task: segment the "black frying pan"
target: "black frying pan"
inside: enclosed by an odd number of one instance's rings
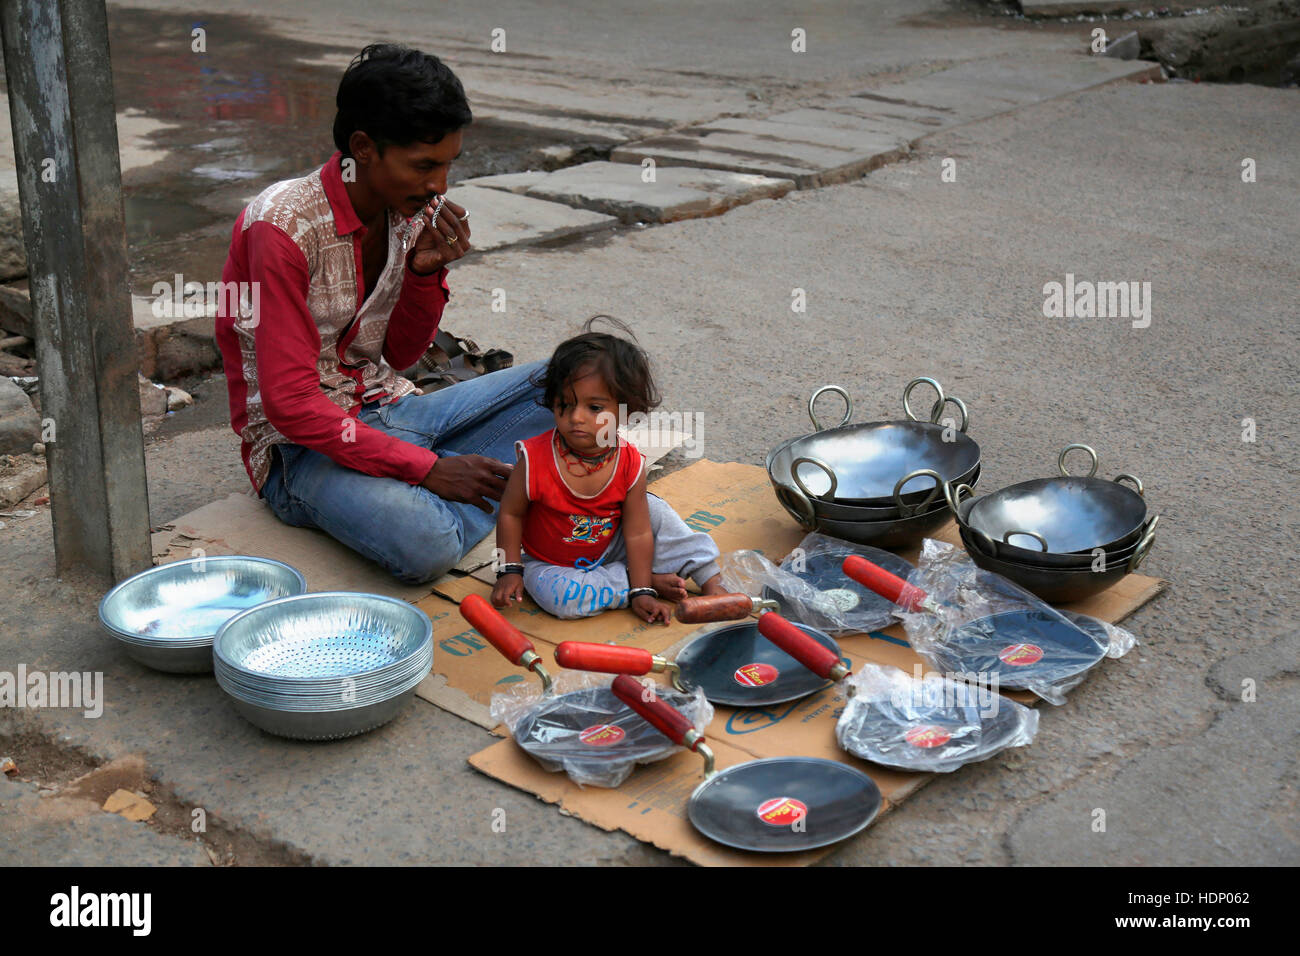
[[[688,817],[699,832],[716,842],[739,849],[763,852],[796,852],[828,846],[862,831],[874,820],[883,802],[878,786],[862,771],[841,762],[818,758],[784,757],[755,760],[714,771],[714,756],[687,719],[630,676],[616,676],[612,691],[669,739],[703,756],[706,776],[689,797]]]
[[[531,641],[509,623],[482,596],[470,595],[460,605],[461,614],[508,660],[537,674],[543,680],[544,699],[513,726],[515,742],[550,772],[564,771],[581,783],[616,786],[638,764],[656,761],[672,754],[677,749],[639,715],[625,706],[608,687],[587,688],[560,695],[551,695],[551,682]],[[691,697],[671,691],[667,692],[676,707],[686,707]],[[611,784],[601,784],[601,780],[616,780]]]
[[[763,615],[759,622],[744,621],[702,634],[681,650],[673,662],[641,648],[565,641],[556,648],[556,660],[565,668],[636,676],[668,671],[677,689],[688,692],[699,686],[711,703],[740,707],[760,707],[797,700],[820,690],[827,684],[773,644],[763,635]],[[717,598],[687,598],[678,605],[677,616],[687,623],[746,617],[756,604],[745,595],[728,595]],[[796,625],[813,641],[839,657],[838,645],[829,635],[810,627]],[[726,607],[727,617],[710,616],[709,610],[720,606]],[[692,608],[705,616],[692,615]]]
[[[961,624],[944,637],[944,645],[933,649],[934,662],[940,670],[996,675],[1000,688],[1016,690],[1058,683],[1090,669],[1104,657],[1108,647],[1051,609],[1026,607],[987,615]],[[845,574],[908,610],[922,610],[942,614],[942,610],[924,591],[860,557],[851,555],[842,563]]]

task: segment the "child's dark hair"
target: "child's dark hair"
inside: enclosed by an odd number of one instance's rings
[[[543,388],[542,406],[552,410],[567,386],[579,372],[589,370],[600,374],[611,389],[616,400],[627,407],[628,413],[647,413],[659,405],[661,400],[651,374],[648,356],[635,341],[635,336],[625,324],[607,315],[596,315],[586,321],[582,333],[563,342],[557,347],[551,359],[534,384]],[[631,340],[607,333],[592,331],[593,323],[603,320],[629,336]]]

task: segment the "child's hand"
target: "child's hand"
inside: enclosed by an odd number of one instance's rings
[[[648,623],[658,623],[668,624],[670,619],[670,610],[668,605],[648,595],[643,594],[636,597],[631,603],[631,608],[636,615]]]
[[[517,574],[507,574],[497,580],[492,592],[491,601],[496,608],[505,608],[513,602],[522,602],[524,591],[522,576]]]

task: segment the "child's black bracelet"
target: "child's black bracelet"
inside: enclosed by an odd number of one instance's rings
[[[524,565],[520,563],[510,563],[502,565],[495,575],[498,580],[503,577],[510,574],[517,574],[522,576],[524,569]]]
[[[629,604],[638,597],[642,596],[657,597],[657,591],[651,587],[632,588],[628,593],[628,598]]]

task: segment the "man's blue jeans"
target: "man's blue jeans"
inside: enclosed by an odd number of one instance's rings
[[[442,576],[494,528],[498,503],[489,499],[494,513],[488,514],[470,504],[446,501],[421,486],[395,479],[373,476],[339,465],[323,454],[292,444],[279,444],[262,494],[276,515],[288,525],[319,528],[408,583],[422,583]],[[410,394],[391,404],[366,403],[359,414],[360,422],[444,456],[479,454],[515,463],[514,442],[539,434],[554,426],[553,413],[537,404],[542,391],[528,382],[544,365],[534,363],[485,375],[424,395]]]

